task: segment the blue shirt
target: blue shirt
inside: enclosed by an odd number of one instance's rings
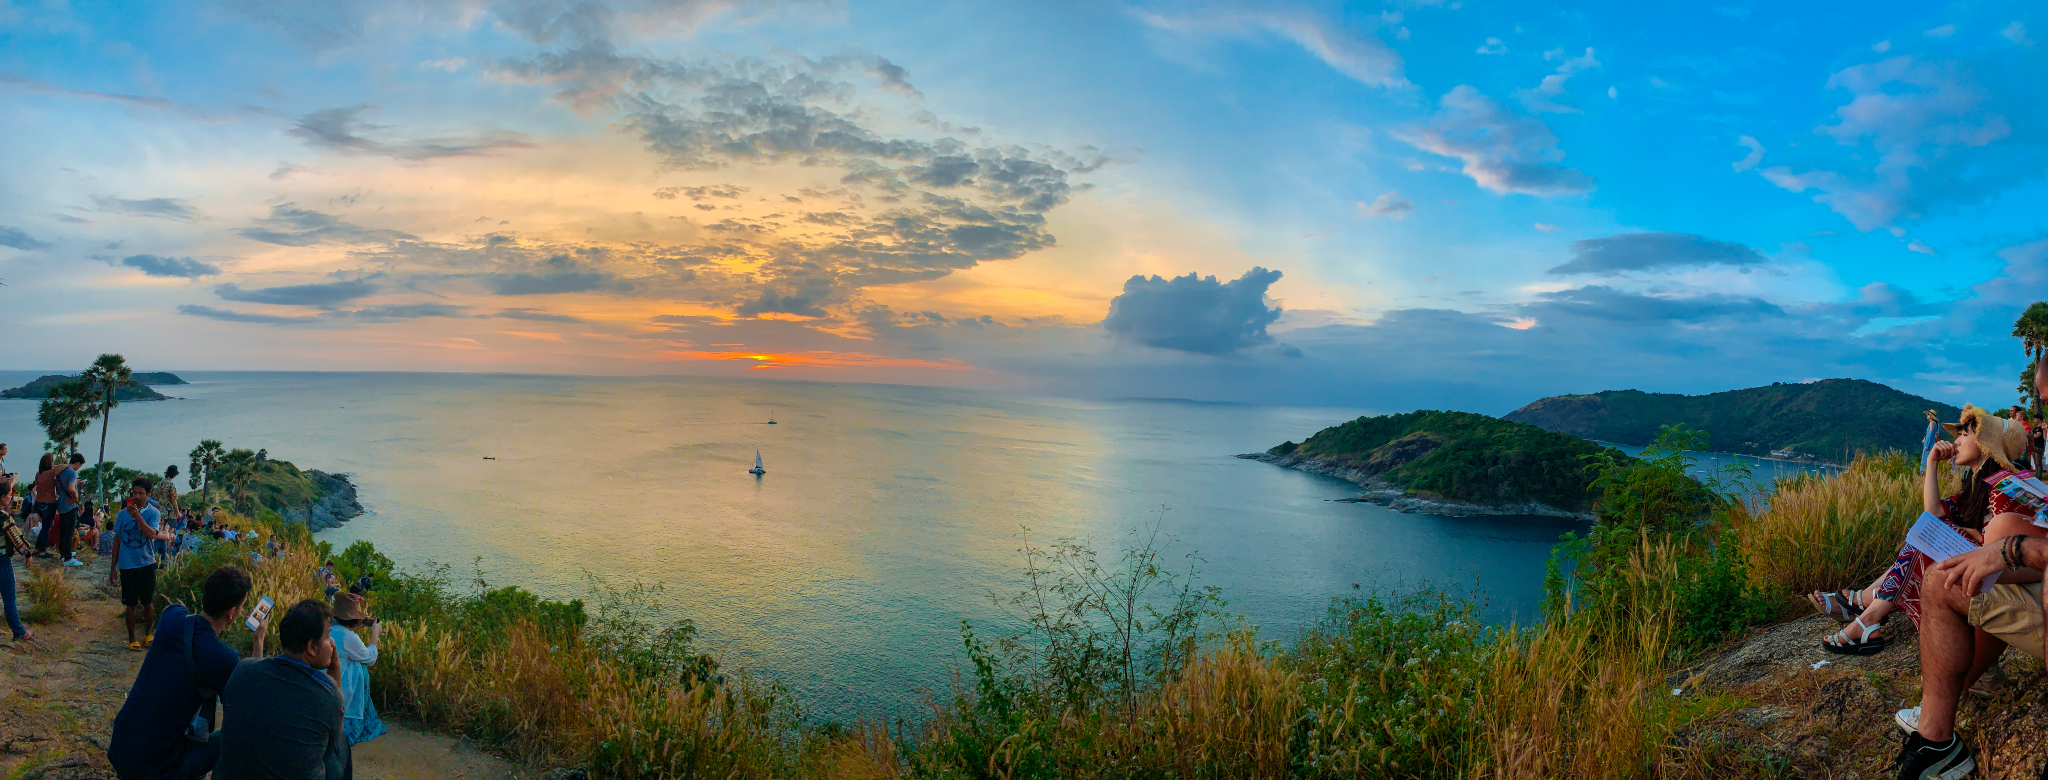
[[[239,660],[239,654],[216,636],[210,623],[201,616],[190,615],[182,605],[169,605],[157,622],[155,636],[125,702],[114,721],[108,753],[109,762],[123,778],[150,778],[177,768],[171,761],[186,739],[185,734],[201,704],[201,692],[186,661],[185,642],[193,642],[193,658],[206,685],[216,692],[224,690]]]
[[[71,502],[69,487],[77,482],[77,471],[67,466],[56,476],[56,487],[58,508],[58,512],[69,512],[77,509],[79,505]]]
[[[156,564],[155,546],[152,539],[146,538],[137,520],[125,505],[116,518],[115,530],[119,537],[119,543],[117,567],[121,569],[132,569]],[[152,501],[142,511],[140,521],[153,530],[159,526],[160,514]]]

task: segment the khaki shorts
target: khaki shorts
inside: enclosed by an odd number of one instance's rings
[[[1969,624],[1980,628],[2037,659],[2044,659],[2044,638],[2043,584],[2037,583],[1996,585],[1991,591],[1974,596],[1971,600],[1968,618]]]

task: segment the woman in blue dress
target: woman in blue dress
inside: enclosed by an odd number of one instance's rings
[[[362,610],[363,596],[351,593],[343,593],[336,596],[333,627],[329,630],[340,659],[344,715],[343,732],[351,745],[371,740],[385,733],[386,728],[379,718],[370,697],[368,667],[374,664],[378,656],[377,644],[381,635],[381,624]],[[370,628],[370,639],[366,644],[354,630],[366,626]]]

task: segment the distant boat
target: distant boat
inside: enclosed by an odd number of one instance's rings
[[[775,420],[771,418],[767,423],[767,424],[772,425],[778,424]]]
[[[492,456],[483,456],[483,460],[489,460],[493,461],[497,459]]]
[[[754,467],[750,469],[748,473],[758,476],[765,474],[765,471],[760,453],[757,449]]]

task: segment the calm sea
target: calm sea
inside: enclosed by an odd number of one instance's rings
[[[1162,517],[1180,552],[1200,555],[1202,575],[1269,638],[1290,639],[1354,586],[1406,589],[1425,581],[1481,588],[1492,620],[1533,617],[1543,566],[1553,541],[1578,523],[1540,518],[1440,518],[1330,500],[1355,494],[1349,483],[1235,458],[1367,412],[1145,400],[1093,401],[916,387],[681,378],[604,378],[448,374],[180,372],[192,385],[158,388],[183,400],[124,404],[114,411],[107,456],[125,466],[156,470],[178,463],[202,437],[268,452],[304,467],[352,473],[372,514],[321,535],[339,547],[366,538],[404,567],[443,562],[465,583],[475,559],[491,585],[518,585],[554,598],[587,596],[586,576],[661,584],[670,616],[695,620],[702,646],[730,669],[742,667],[782,679],[822,718],[907,712],[919,689],[943,686],[958,655],[961,620],[998,631],[1007,625],[989,595],[1018,589],[1020,535],[1092,537],[1107,554],[1131,528]],[[0,441],[13,443],[12,471],[31,471],[42,440],[31,401],[0,401]],[[17,386],[36,372],[0,372],[0,386]],[[758,448],[768,471],[760,480],[746,473]]]

